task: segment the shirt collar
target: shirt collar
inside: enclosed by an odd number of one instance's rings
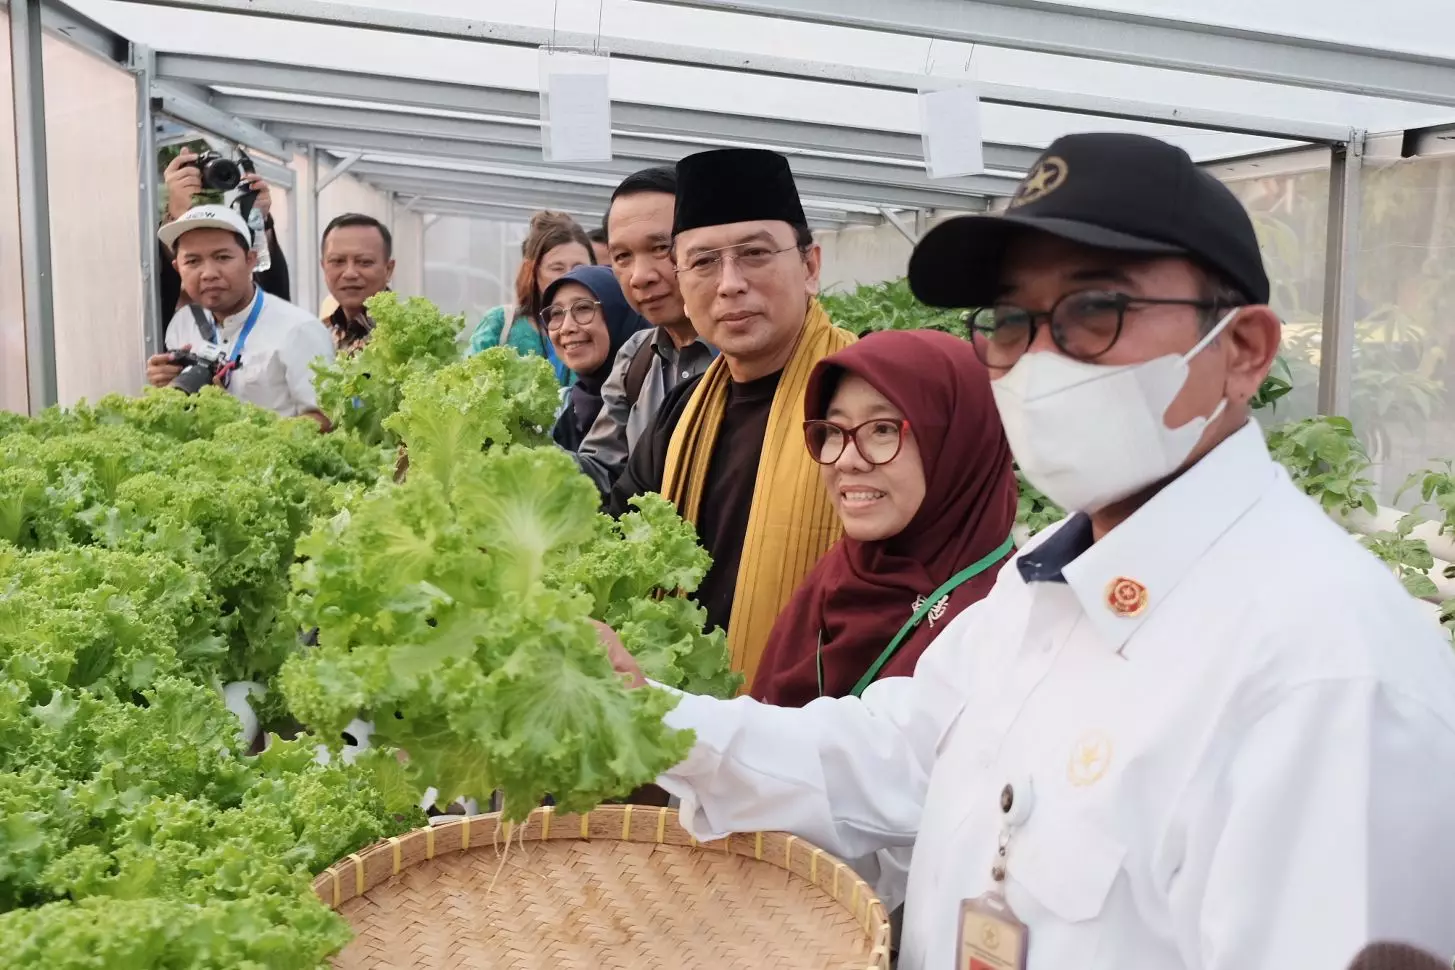
[[[1264,494],[1276,478],[1276,466],[1268,452],[1259,423],[1251,419],[1242,429],[1230,436],[1099,541],[1091,544],[1090,520],[1080,514],[1018,560],[1018,568],[1026,583],[1056,581],[1067,583],[1102,640],[1117,652],[1159,607],[1214,544]]]
[[[366,334],[372,331],[374,322],[366,310],[355,317],[348,316],[340,304],[332,312],[328,318],[328,322],[337,329],[361,328]],[[381,292],[392,292],[391,288],[386,286]]]
[[[651,344],[656,355],[671,364],[685,354],[699,349],[706,352],[710,358],[717,356],[717,349],[698,336],[691,344],[679,349],[663,328],[658,327],[652,335]]]
[[[1016,560],[1016,566],[1026,584],[1051,582],[1065,583],[1064,567],[1092,547],[1093,541],[1092,529],[1089,517],[1084,513],[1075,513],[1059,528],[1040,543],[1029,549]]]
[[[220,333],[230,338],[239,332],[247,320],[260,293],[264,292],[254,283],[254,290],[248,302],[237,312],[223,318],[218,322],[214,319]]]

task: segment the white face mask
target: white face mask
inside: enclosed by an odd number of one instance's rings
[[[1131,365],[1110,366],[1081,362],[1056,352],[1027,353],[1010,370],[991,384],[1011,450],[1026,478],[1056,504],[1069,511],[1094,512],[1174,473],[1188,458],[1208,425],[1219,417],[1228,402],[1224,398],[1208,417],[1198,417],[1177,428],[1167,428],[1164,415],[1189,378],[1188,362],[1209,345],[1239,312],[1234,308],[1186,355],[1169,355]]]

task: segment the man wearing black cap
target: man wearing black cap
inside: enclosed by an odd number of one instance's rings
[[[696,595],[713,625],[727,630],[735,668],[750,682],[777,614],[810,569],[841,534],[840,524],[802,440],[803,398],[807,379],[817,361],[854,341],[853,336],[833,326],[817,299],[821,253],[810,233],[787,160],[764,150],[726,149],[694,154],[678,163],[672,253],[686,315],[700,337],[721,352],[704,375],[670,392],[613,490],[610,505],[614,515],[625,512],[633,496],[660,491],[694,524],[714,563]]]
[[[787,830],[847,859],[913,844],[900,968],[934,970],[970,967],[1100,970],[1232,970],[1345,966],[1367,942],[1389,939],[1455,955],[1455,659],[1435,623],[1382,566],[1308,500],[1271,459],[1247,404],[1269,370],[1281,338],[1252,225],[1231,194],[1178,149],[1137,135],[1074,135],[1056,141],[1035,166],[1004,216],[958,218],[927,233],[910,262],[910,285],[930,304],[971,308],[975,345],[988,368],[1013,451],[1028,479],[1075,514],[1019,554],[987,598],[964,612],[924,654],[913,677],[880,680],[859,698],[823,699],[796,711],[686,695],[668,722],[696,731],[696,748],[659,783],[682,799],[681,818],[699,840],[742,831]]]

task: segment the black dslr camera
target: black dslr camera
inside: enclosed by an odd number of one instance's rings
[[[189,163],[199,169],[202,184],[205,189],[221,192],[226,192],[237,188],[242,179],[243,169],[238,161],[231,160],[214,151],[201,152],[196,159]]]
[[[225,361],[227,355],[219,346],[209,343],[194,345],[191,349],[173,351],[171,356],[174,363],[182,365],[182,371],[167,385],[190,395],[196,394],[204,387],[212,383]]]

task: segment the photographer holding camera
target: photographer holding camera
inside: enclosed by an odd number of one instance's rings
[[[223,205],[196,206],[158,232],[159,241],[175,255],[172,263],[191,302],[176,313],[165,333],[167,352],[151,356],[147,363],[147,379],[154,387],[172,386],[193,394],[209,383],[219,384],[235,397],[287,417],[309,416],[327,431],[331,423],[318,408],[311,364],[315,359],[333,360],[334,348],[328,330],[308,312],[263,290],[253,279],[258,257],[251,247],[251,231],[238,211]]]
[[[275,236],[271,214],[271,193],[267,182],[256,173],[237,171],[236,163],[212,155],[200,156],[188,148],[183,148],[167,166],[163,174],[168,198],[167,220],[174,220],[193,207],[195,198],[210,187],[223,191],[246,185],[255,194],[253,204],[263,215],[270,266],[255,273],[256,282],[265,291],[284,300],[290,300],[290,281],[287,262]],[[158,269],[160,308],[164,318],[179,308],[187,298],[178,275],[173,267],[171,254],[159,245]],[[209,186],[204,179],[204,165],[234,184]]]

